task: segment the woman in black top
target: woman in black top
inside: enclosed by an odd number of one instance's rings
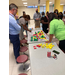
[[[47,35],[48,31],[47,29],[49,26],[48,27],[49,23],[47,17],[46,17],[44,12],[42,12],[42,16],[41,20],[43,32],[44,31]]]

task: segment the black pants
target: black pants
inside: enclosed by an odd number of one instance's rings
[[[59,40],[59,47],[65,54],[65,40],[61,40],[60,42]]]

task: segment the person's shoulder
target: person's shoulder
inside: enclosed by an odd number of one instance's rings
[[[24,16],[20,16],[19,19],[23,17]]]
[[[24,20],[23,16],[22,18],[18,19],[20,20]]]
[[[41,20],[45,19],[43,18],[45,17],[41,17]]]
[[[36,15],[36,13],[33,14]]]
[[[52,24],[59,22],[58,21],[58,19],[54,19],[49,23]]]

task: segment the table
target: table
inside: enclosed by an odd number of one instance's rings
[[[28,30],[28,39],[27,43],[31,44],[29,43],[31,43],[44,42],[46,41],[44,39],[40,39],[37,41],[31,41],[31,36],[36,32],[40,31],[42,29],[38,28],[35,28],[37,29],[33,29],[30,33]],[[49,40],[49,37],[43,32],[47,40]]]
[[[59,48],[55,42],[53,43],[51,43],[55,46],[50,50],[51,49],[41,48],[34,49],[33,46],[35,46],[39,44],[41,43],[37,43],[29,44],[29,52],[30,56],[31,68],[31,74],[34,75],[65,75],[65,55]],[[57,59],[47,57],[47,51],[51,51],[51,55],[56,54],[52,52],[54,50],[61,52],[59,53],[61,54],[57,55]],[[45,43],[43,42],[42,42],[43,44]]]

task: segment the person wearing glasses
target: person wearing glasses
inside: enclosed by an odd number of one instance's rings
[[[16,60],[19,55],[20,47],[20,45],[19,35],[21,28],[21,27],[17,22],[15,19],[15,16],[18,10],[18,7],[13,3],[12,2],[9,6],[9,38],[12,44],[13,44],[13,48],[15,57]]]

